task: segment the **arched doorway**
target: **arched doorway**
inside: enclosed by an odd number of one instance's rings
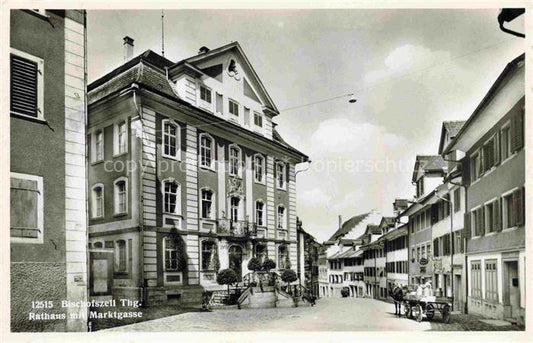
[[[229,268],[233,270],[234,270],[237,275],[237,279],[240,281],[242,280],[242,249],[239,245],[234,245],[229,248]]]

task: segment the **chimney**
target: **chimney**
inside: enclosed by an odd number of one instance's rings
[[[339,230],[342,226],[342,217],[340,214],[338,217],[339,225]]]
[[[393,209],[396,216],[398,215],[409,207],[409,204],[407,199],[395,199],[394,203],[393,204]]]
[[[209,47],[203,46],[199,48],[198,54],[203,54],[208,52],[211,50],[208,48]]]
[[[123,38],[124,54],[124,61],[126,62],[130,60],[133,56],[134,41],[135,40],[128,36],[126,36]]]

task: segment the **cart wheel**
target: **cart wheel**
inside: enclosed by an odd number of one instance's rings
[[[404,314],[406,318],[411,318],[411,307],[408,302],[404,302],[403,305]]]
[[[431,304],[427,304],[426,309],[426,316],[429,321],[431,321],[433,318],[435,313],[435,309],[433,305]]]
[[[416,322],[421,322],[422,320],[423,313],[422,306],[419,304],[415,305],[417,306],[413,306],[411,312],[412,312],[412,316],[418,321]]]
[[[448,305],[444,305],[441,311],[442,311],[442,319],[444,323],[448,324],[450,321],[450,306]]]

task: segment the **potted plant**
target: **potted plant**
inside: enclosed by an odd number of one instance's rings
[[[275,285],[274,284],[274,279],[270,274],[270,272],[271,270],[276,268],[276,262],[271,259],[268,258],[263,262],[262,269],[265,270],[270,277],[269,280],[269,286]]]
[[[230,285],[234,284],[234,283],[238,282],[238,279],[236,274],[234,270],[230,269],[222,269],[217,275],[216,280],[218,284],[223,285],[227,285],[228,289],[228,302],[230,298]]]
[[[281,273],[281,278],[283,282],[287,283],[287,287],[289,291],[291,291],[291,287],[290,284],[298,279],[297,275],[295,271],[290,269],[286,269]],[[297,292],[290,292],[295,302],[295,306],[297,307],[298,306],[298,302],[295,296]]]
[[[253,275],[253,281],[249,284],[253,287],[257,286],[256,277],[256,272],[260,270],[261,270],[262,266],[260,260],[256,257],[252,257],[254,258],[251,258],[247,265],[248,269],[252,271]]]

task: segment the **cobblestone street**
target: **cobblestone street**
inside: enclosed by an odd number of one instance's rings
[[[424,319],[421,323],[403,317],[399,318],[394,315],[394,306],[388,303],[371,299],[353,298],[323,298],[318,301],[316,307],[281,308],[237,310],[218,310],[211,312],[192,312],[120,327],[113,328],[105,331],[248,331],[427,331],[434,330],[438,331],[489,330],[520,330],[517,326],[510,325],[504,326],[494,326],[481,322],[478,318],[467,315],[460,315],[452,316],[450,325],[442,323],[438,314],[431,323]]]

